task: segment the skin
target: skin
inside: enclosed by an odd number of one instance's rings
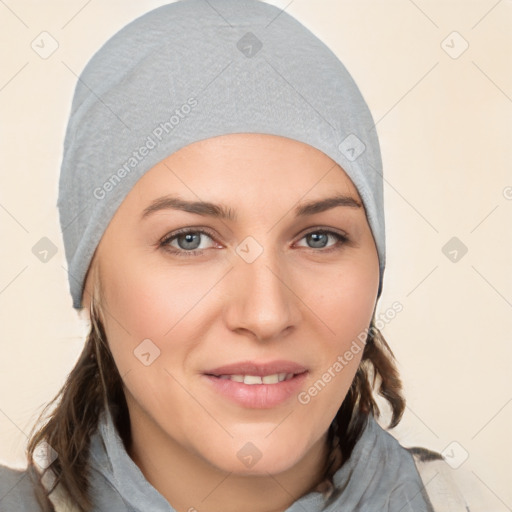
[[[133,439],[128,451],[147,479],[178,511],[236,512],[243,509],[255,512],[283,511],[316,485],[327,456],[326,443],[327,430],[348,391],[360,361],[362,350],[307,404],[301,404],[295,396],[278,407],[263,409],[244,408],[215,393],[204,381],[203,371],[240,360],[290,360],[306,366],[309,372],[301,390],[306,392],[369,325],[377,297],[379,277],[378,254],[363,208],[338,207],[306,217],[294,217],[295,206],[341,193],[362,201],[346,173],[325,154],[301,142],[266,134],[229,134],[197,142],[173,154],[142,176],[126,197],[102,237],[87,279],[83,303],[88,310],[94,272],[99,272],[105,328],[110,348],[124,383]],[[170,209],[160,210],[141,220],[141,214],[153,200],[169,193],[185,199],[224,203],[239,215],[235,222]],[[209,229],[214,236],[200,235],[199,256],[180,257],[171,253],[158,242],[180,228]],[[234,250],[249,235],[264,249],[254,262],[248,264]],[[146,367],[133,352],[148,337],[160,349],[160,355]],[[263,457],[248,469],[236,455],[247,442],[253,442]],[[345,243],[330,235],[317,242],[309,235],[322,227],[349,237]],[[181,253],[194,251],[183,235],[167,244]]]

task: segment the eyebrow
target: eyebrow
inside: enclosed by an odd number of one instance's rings
[[[159,211],[168,209],[177,210],[204,216],[209,216],[234,222],[237,219],[235,210],[224,205],[201,201],[188,201],[175,196],[166,195],[155,199],[149,206],[145,208],[140,219],[144,219],[152,214]],[[339,194],[334,196],[301,204],[295,208],[294,212],[296,217],[300,217],[317,214],[338,207],[362,208],[362,204],[353,197],[346,195]]]

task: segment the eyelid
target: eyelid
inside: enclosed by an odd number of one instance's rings
[[[344,231],[337,228],[334,228],[321,225],[317,225],[306,229],[298,235],[299,240],[305,236],[311,233],[321,232],[332,233],[336,234],[347,239],[349,238],[349,234]]]
[[[212,240],[216,241],[216,237],[213,233],[213,231],[207,228],[190,226],[191,227],[182,228],[172,232],[168,233],[158,241],[158,245],[161,246],[166,244],[172,240],[177,238],[181,235],[184,235],[190,233],[198,233],[206,235],[212,239]],[[195,249],[195,251],[200,251],[202,250]],[[193,252],[191,251],[183,251],[186,252]]]

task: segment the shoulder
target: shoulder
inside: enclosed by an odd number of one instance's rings
[[[8,467],[0,464],[0,511],[35,512],[42,510],[37,502],[34,491],[34,485],[29,473],[25,470],[20,470]]]
[[[461,492],[464,476],[463,472],[459,471],[455,472],[446,461],[442,454],[422,447],[412,447],[410,448],[404,448],[412,457],[419,474],[421,478],[426,492],[431,502],[435,512],[443,512],[447,511],[454,512],[474,512]]]
[[[422,495],[424,500],[434,512],[477,512],[478,506],[473,506],[473,495],[467,496],[469,475],[461,468],[453,469],[441,453],[422,447],[404,447],[393,433],[381,427],[380,435],[384,438],[386,447],[394,445],[401,452],[399,473],[409,472],[407,476],[403,475],[394,491],[400,496],[403,487],[411,486],[410,481],[415,481],[420,485],[416,492]]]

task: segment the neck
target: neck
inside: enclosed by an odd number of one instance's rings
[[[284,472],[262,476],[249,476],[226,472],[212,465],[199,455],[190,451],[170,437],[144,413],[130,411],[131,421],[131,443],[127,451],[151,485],[166,499],[177,512],[237,512],[244,510],[255,512],[283,512],[302,496],[313,490],[318,484],[328,456],[328,450],[326,445],[327,433],[321,437],[298,463]]]

